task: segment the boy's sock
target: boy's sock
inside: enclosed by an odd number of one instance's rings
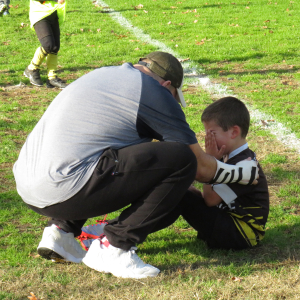
[[[46,58],[47,54],[43,47],[38,47],[30,64],[28,67],[29,70],[34,70],[39,69],[40,66],[45,58]]]
[[[46,62],[47,64],[47,71],[48,79],[50,80],[56,78],[56,72],[58,61],[57,54],[48,54]]]

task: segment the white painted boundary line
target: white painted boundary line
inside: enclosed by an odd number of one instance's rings
[[[188,61],[190,62],[184,61],[182,64],[185,76],[185,82],[189,84],[200,85],[214,97],[222,97],[230,95],[227,91],[227,87],[217,84],[212,83],[208,77],[203,72],[194,62]],[[146,34],[140,29],[134,26],[118,12],[111,8],[103,0],[97,0],[97,4],[102,7],[104,10],[109,12],[110,17],[119,23],[123,27],[130,31],[140,40],[155,46],[161,51],[170,53],[176,57],[181,59],[177,53],[158,40],[152,39],[150,35]],[[289,148],[295,150],[300,154],[300,141],[292,131],[284,126],[283,124],[275,121],[268,122],[267,128],[264,128],[276,137],[278,140]],[[261,120],[275,120],[272,116],[259,111],[248,104],[247,105],[253,121],[261,125]]]

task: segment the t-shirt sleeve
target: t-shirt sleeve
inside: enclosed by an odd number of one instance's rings
[[[233,190],[226,184],[216,184],[218,185],[213,185],[213,189],[222,199],[227,205],[229,204],[237,198],[237,196]]]
[[[184,143],[188,145],[198,143],[194,133],[190,128],[186,121],[185,116],[180,106],[172,95],[169,90],[161,86],[157,81],[146,75],[142,77],[143,82],[142,87],[140,105],[138,110],[136,127],[140,137],[148,137],[163,141]]]

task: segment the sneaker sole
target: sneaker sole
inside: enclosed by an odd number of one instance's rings
[[[75,257],[71,254],[66,252],[65,251],[64,249],[56,245],[56,246],[50,243],[50,245],[46,243],[40,243],[37,250],[39,255],[49,260],[53,260],[57,261],[59,260],[63,260],[66,262],[81,263],[82,260],[85,255],[85,251],[83,250],[82,257]]]
[[[62,90],[65,89],[65,88],[53,86],[52,84],[48,83],[46,83],[46,87],[48,88],[52,88],[50,89],[55,88],[57,88]]]
[[[46,83],[46,87],[49,88],[54,88],[61,89],[62,90],[66,88],[67,87],[59,87],[55,86],[50,83]]]
[[[49,82],[47,80],[46,85],[46,87],[49,88],[55,88],[55,86],[54,86]]]
[[[101,273],[111,274],[115,276],[115,277],[122,278],[142,279],[144,278],[155,277],[160,273],[160,270],[156,268],[155,269],[157,270],[150,270],[143,273],[136,273],[128,271],[123,272],[119,272],[121,271],[117,269],[109,270],[105,270],[100,267],[99,268],[95,267],[95,261],[91,261],[90,259],[85,257],[82,261],[84,264],[90,268],[95,270]]]
[[[56,260],[54,261],[61,260],[66,261],[62,256],[50,249],[45,247],[40,247],[42,248],[38,248],[38,254],[42,257],[48,260]]]
[[[25,71],[23,74],[26,78],[28,78],[30,82],[30,83],[36,86],[41,87],[44,85],[42,84],[43,85],[39,85],[31,81],[30,77],[26,75]]]

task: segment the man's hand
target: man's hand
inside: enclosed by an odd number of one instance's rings
[[[65,3],[65,0],[58,0],[58,4],[62,4]]]
[[[216,159],[220,160],[223,156],[226,146],[224,145],[223,144],[219,150],[215,137],[215,135],[210,131],[209,130],[206,134],[205,139],[205,152],[210,155],[215,157]]]
[[[258,177],[259,179],[257,162],[248,157],[248,159],[237,163],[236,165],[231,165],[223,163],[217,160],[217,170],[213,179],[209,182],[210,184],[217,183],[224,183],[226,184],[236,182],[245,185],[257,184]]]

